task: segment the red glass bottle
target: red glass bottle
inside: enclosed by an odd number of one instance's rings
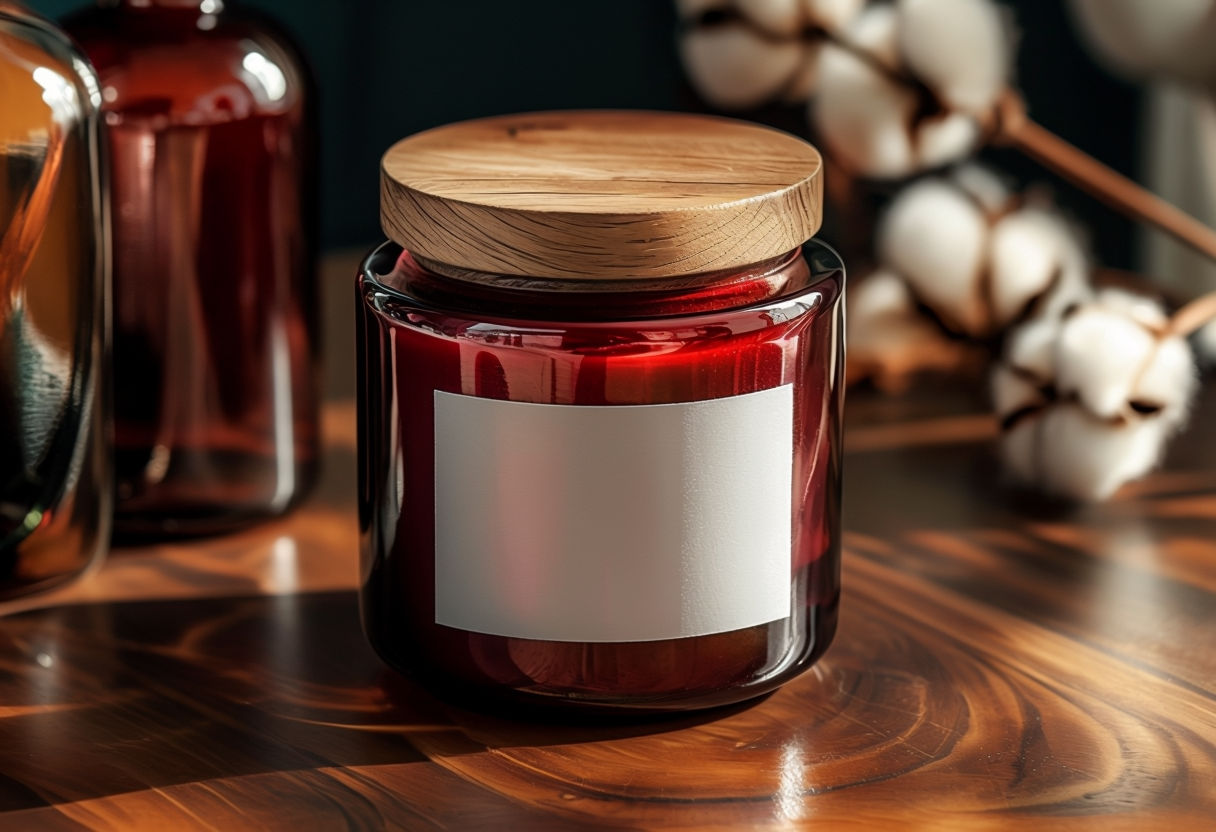
[[[358,278],[360,521],[363,537],[362,608],[366,633],[384,660],[443,692],[484,701],[661,710],[721,705],[761,694],[804,671],[826,650],[835,629],[839,587],[839,419],[842,400],[842,265],[832,250],[807,238],[818,221],[818,155],[799,139],[741,123],[669,114],[580,113],[505,117],[443,128],[399,143],[385,158],[382,220],[394,239],[369,255]],[[706,259],[725,263],[723,270],[697,268]]]
[[[317,321],[314,252],[313,134],[308,85],[298,54],[280,32],[261,18],[232,10],[221,0],[125,0],[78,13],[65,24],[98,69],[110,137],[114,242],[114,366],[117,532],[126,535],[204,534],[224,531],[288,510],[314,480],[317,456]]]

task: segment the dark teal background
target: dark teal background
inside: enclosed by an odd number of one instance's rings
[[[684,81],[676,53],[675,14],[670,0],[279,0],[248,0],[245,4],[273,15],[293,34],[309,60],[319,83],[322,126],[322,244],[326,247],[367,245],[379,239],[377,167],[380,153],[397,138],[441,123],[484,115],[552,108],[611,107],[704,110]],[[1139,148],[1135,125],[1140,101],[1138,89],[1108,77],[1083,51],[1062,3],[1023,0],[1008,3],[1021,33],[1016,74],[1036,119],[1122,171],[1134,173]],[[1126,268],[1133,260],[1131,225],[1010,151],[992,151],[985,155],[1022,179],[1052,182],[1063,205],[1091,229],[1101,262]],[[746,115],[806,134],[802,110],[793,108]],[[85,4],[77,0],[32,0],[28,5],[47,16],[58,17]]]

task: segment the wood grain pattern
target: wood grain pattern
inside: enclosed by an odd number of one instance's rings
[[[849,405],[846,460],[844,597],[837,640],[816,669],[766,699],[741,707],[671,719],[545,723],[470,712],[440,702],[379,664],[358,629],[352,409],[348,401],[327,408],[325,475],[319,492],[294,515],[250,532],[200,543],[117,551],[99,574],[0,621],[0,830],[582,829],[875,828],[970,830],[1209,830],[1216,813],[1216,516],[1216,391],[1207,395],[1164,470],[1125,489],[1109,504],[1071,510],[1009,489],[1001,483],[991,446],[994,427],[973,390],[941,387],[891,399],[856,395]]]
[[[672,113],[586,111],[505,116],[460,123],[420,133],[395,144],[382,160],[381,220],[388,236],[418,256],[462,269],[514,275],[576,278],[653,278],[727,269],[762,261],[786,253],[812,237],[822,221],[822,162],[817,151],[803,140],[771,128],[723,118]]]

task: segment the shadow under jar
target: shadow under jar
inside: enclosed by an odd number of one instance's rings
[[[366,258],[358,278],[359,438],[364,628],[385,661],[443,693],[486,704],[512,702],[608,709],[666,710],[722,705],[765,693],[808,668],[828,646],[835,630],[839,589],[839,428],[841,403],[843,265],[832,250],[809,239],[819,222],[819,156],[793,136],[740,122],[686,115],[600,112],[495,118],[442,128],[400,142],[385,156],[381,218],[392,239]]]
[[[93,61],[101,82],[111,161],[114,253],[115,532],[125,538],[207,534],[228,531],[288,510],[315,479],[318,440],[317,389],[318,344],[314,250],[314,169],[311,89],[296,50],[271,23],[227,0],[115,0],[74,14],[64,24]]]

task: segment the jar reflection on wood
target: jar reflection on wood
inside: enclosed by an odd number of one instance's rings
[[[289,43],[266,22],[233,10],[217,0],[147,0],[113,4],[75,14],[67,25],[95,63],[101,82],[112,157],[115,258],[115,428],[117,483],[116,532],[127,535],[196,534],[225,531],[290,508],[314,479],[317,451],[317,340],[311,103],[302,65]]]
[[[837,607],[843,267],[833,251],[809,239],[819,222],[819,156],[793,136],[738,122],[689,116],[627,113],[549,113],[466,122],[399,142],[384,158],[382,219],[392,239],[367,257],[358,279],[360,489],[364,629],[388,663],[449,694],[492,701],[598,708],[679,709],[723,704],[763,694],[808,668],[832,640]]]
[[[106,393],[103,372],[107,344],[106,311],[108,284],[104,196],[99,163],[99,87],[91,68],[62,32],[13,3],[0,2],[0,555],[0,599],[48,588],[80,573],[98,559],[108,537],[110,515]]]

